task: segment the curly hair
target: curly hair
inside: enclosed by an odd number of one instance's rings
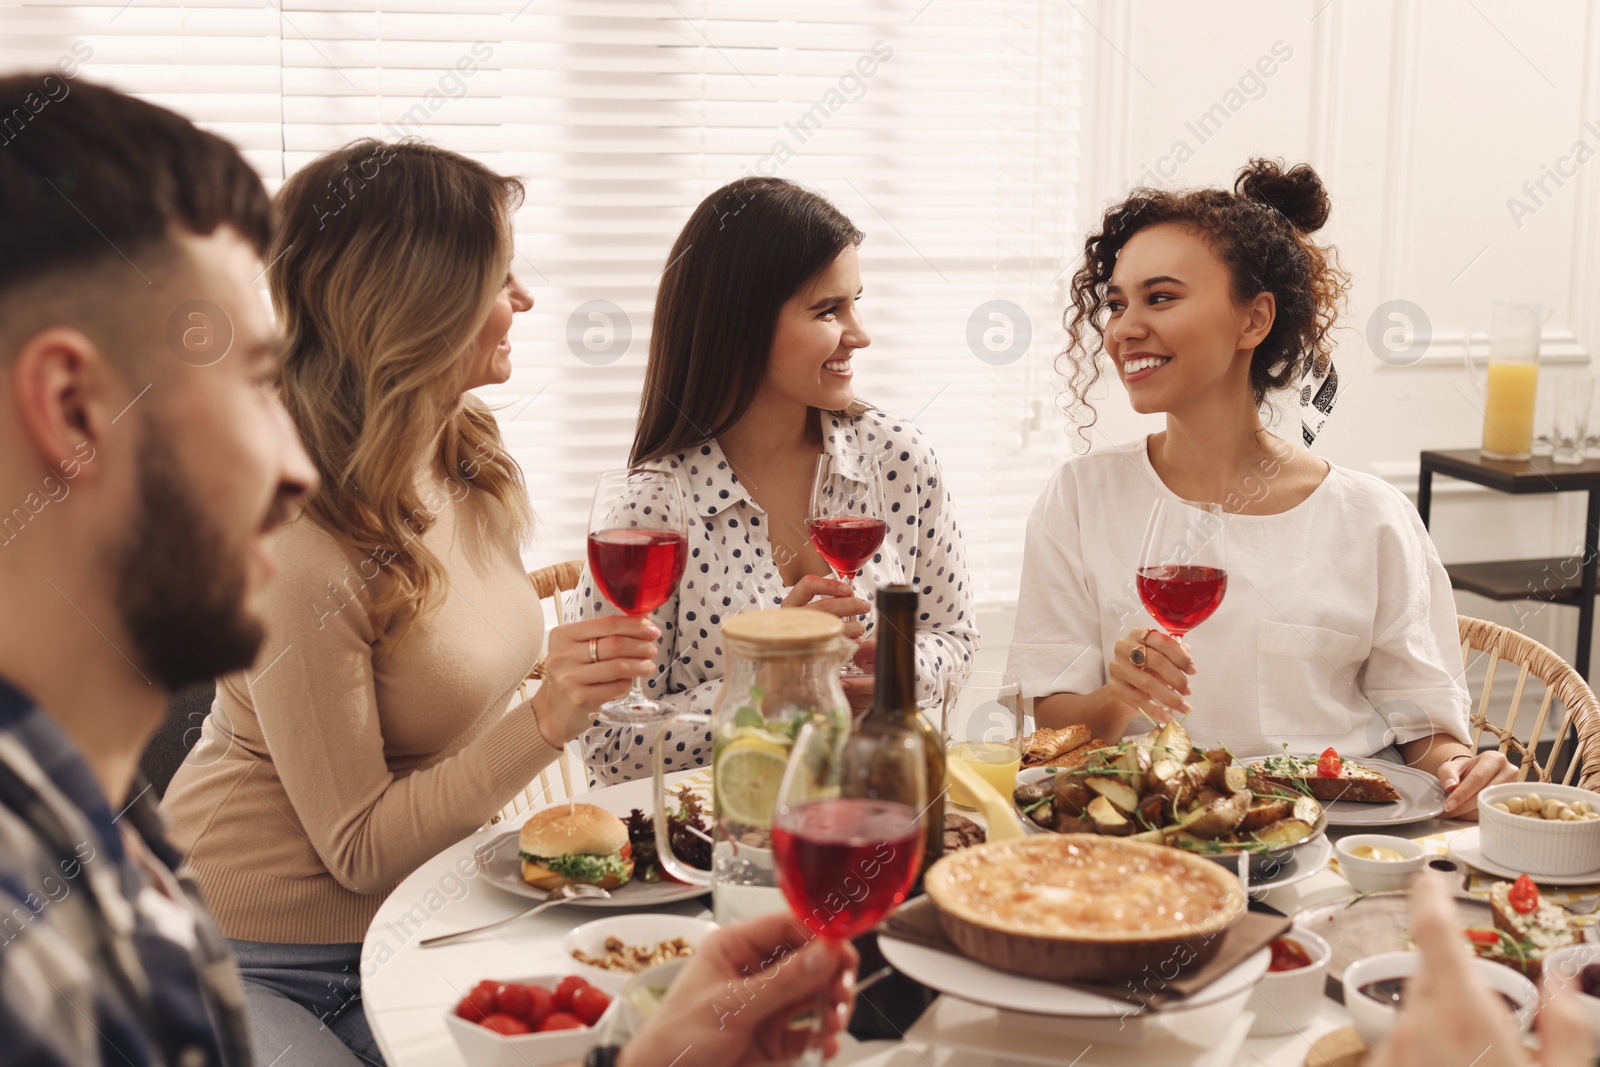
[[[1068,410],[1083,437],[1098,418],[1087,396],[1100,379],[1107,292],[1116,260],[1123,246],[1140,230],[1165,222],[1179,225],[1205,239],[1229,270],[1234,300],[1242,304],[1263,292],[1273,293],[1277,311],[1271,329],[1252,355],[1249,378],[1256,406],[1261,407],[1270,393],[1298,384],[1309,369],[1325,370],[1333,347],[1331,332],[1342,310],[1350,281],[1333,247],[1317,245],[1308,237],[1327,221],[1331,204],[1318,174],[1306,163],[1286,169],[1281,161],[1254,159],[1238,173],[1232,192],[1216,189],[1181,192],[1142,188],[1105,212],[1099,230],[1086,237],[1083,264],[1071,279],[1072,304],[1063,315],[1069,342],[1060,356],[1072,405],[1089,413],[1085,417]]]

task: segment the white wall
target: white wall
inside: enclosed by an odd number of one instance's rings
[[[1255,154],[1315,165],[1333,194],[1333,218],[1320,236],[1336,244],[1355,282],[1336,357],[1342,385],[1338,406],[1315,450],[1332,461],[1413,487],[1419,450],[1476,446],[1481,426],[1479,401],[1459,354],[1464,330],[1486,328],[1491,301],[1502,296],[1551,306],[1544,351],[1565,366],[1586,367],[1600,322],[1600,7],[1582,0],[1551,0],[1535,5],[1506,0],[1329,0],[1189,3],[1182,0],[1105,0],[1078,8],[1093,23],[1086,75],[1083,224],[1137,183],[1177,186],[1229,184],[1238,166]],[[1558,554],[1581,547],[1583,511],[1579,495],[1515,499],[1436,478],[1432,529],[1447,562]],[[1421,359],[1404,367],[1379,359],[1363,335],[1376,308],[1399,298],[1423,311],[1433,330]],[[1521,627],[1570,658],[1576,637],[1575,610],[1549,607]],[[1156,423],[1130,413],[1117,388],[1103,405],[1096,443],[1127,440]],[[1517,624],[1514,608],[1461,594],[1460,611]],[[1546,181],[1536,200],[1523,187],[1559,164],[1573,177]],[[1220,102],[1227,117],[1201,131],[1195,120]],[[1510,197],[1532,210],[1514,219]]]

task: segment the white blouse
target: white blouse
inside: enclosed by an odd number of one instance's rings
[[[1276,515],[1228,514],[1225,525],[1228,585],[1220,608],[1186,637],[1196,662],[1186,726],[1198,745],[1224,744],[1241,757],[1289,749],[1304,754],[1331,746],[1347,756],[1369,757],[1387,746],[1443,732],[1467,742],[1469,699],[1463,678],[1455,607],[1447,575],[1413,505],[1393,487],[1374,477],[1334,466],[1306,501]],[[1025,697],[1091,692],[1107,683],[1107,651],[1132,628],[1157,626],[1142,606],[1134,582],[1143,534],[1154,500],[1175,498],[1150,463],[1144,439],[1069,461],[1057,471],[1030,516],[1009,670],[1019,676]],[[1145,717],[1135,714],[1129,733],[1147,730]]]
[[[792,589],[782,580],[767,529],[767,516],[743,487],[714,438],[669,460],[690,503],[689,560],[676,594],[651,616],[662,632],[654,676],[644,681],[649,695],[686,713],[709,714],[720,690],[725,658],[718,627],[725,615],[778,606]],[[861,452],[879,454],[888,531],[881,548],[863,568],[855,584],[859,595],[869,597],[877,585],[911,581],[919,588],[920,627],[917,636],[917,671],[921,701],[936,699],[948,677],[969,663],[979,646],[973,597],[961,536],[935,454],[909,423],[873,409],[855,417],[822,412],[824,449],[833,453]],[[580,738],[592,787],[650,775],[653,755],[643,731],[597,723]],[[708,764],[712,752],[709,729],[671,727],[664,733],[668,769],[677,770]],[[596,591],[586,565],[567,613],[568,621],[617,613]],[[863,618],[870,638],[875,619]]]

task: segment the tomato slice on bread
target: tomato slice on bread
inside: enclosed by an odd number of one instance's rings
[[[1507,901],[1517,913],[1527,915],[1535,911],[1539,905],[1539,892],[1536,885],[1528,874],[1523,873],[1516,880],[1507,894]]]

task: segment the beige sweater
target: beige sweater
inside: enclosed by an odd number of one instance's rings
[[[385,896],[423,861],[475,830],[560,753],[542,738],[530,707],[505,708],[540,654],[543,619],[503,512],[493,498],[454,483],[461,502],[452,502],[441,480],[422,493],[440,519],[423,537],[449,573],[449,591],[434,614],[417,622],[396,650],[375,641],[361,590],[385,578],[373,559],[342,549],[307,517],[276,531],[270,547],[281,568],[261,598],[268,636],[252,669],[223,679],[197,746],[171,783],[163,808],[225,935],[236,939],[296,943],[358,943]]]

